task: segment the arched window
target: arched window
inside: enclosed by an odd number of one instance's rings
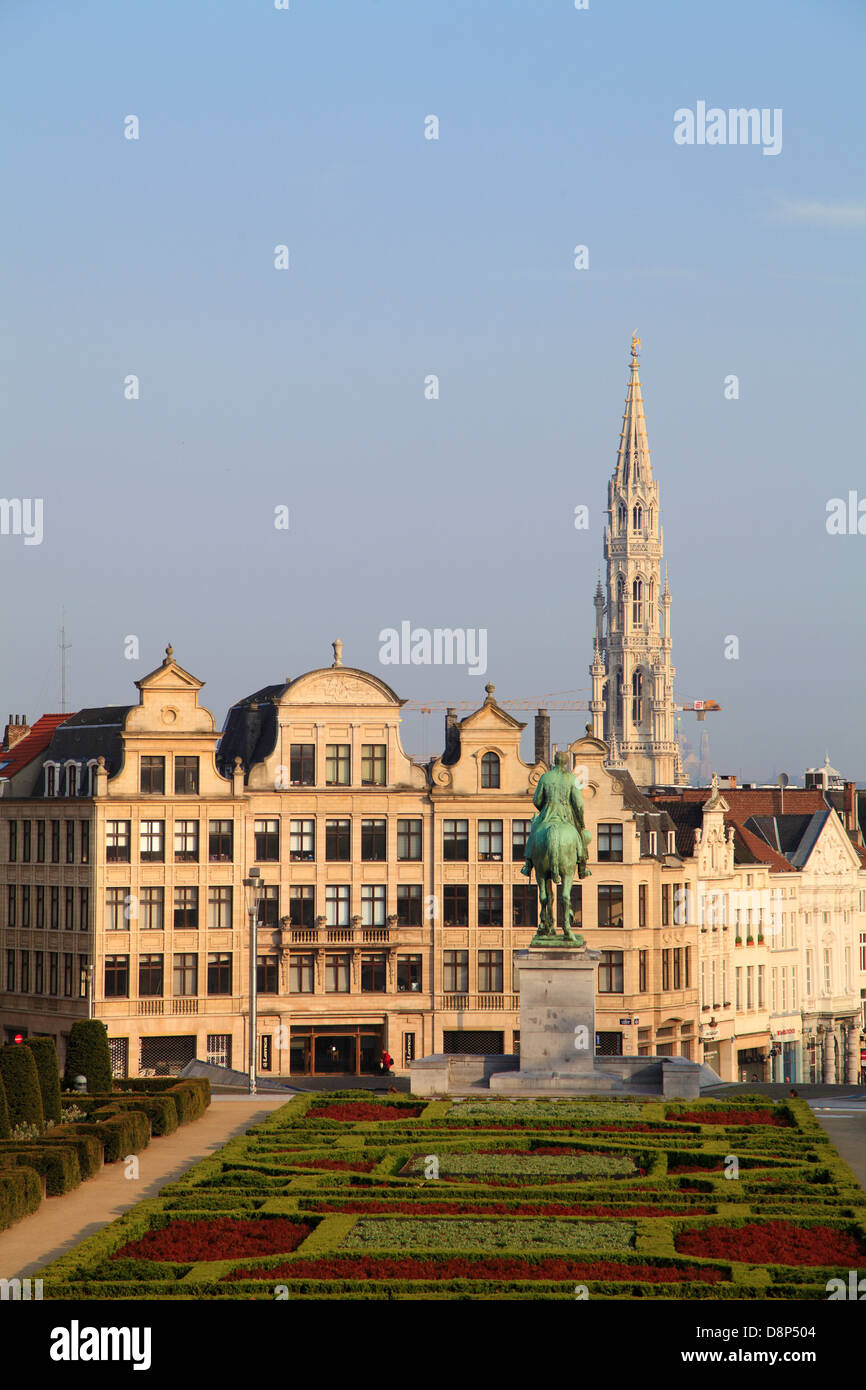
[[[654,530],[654,508],[651,507],[648,512],[648,531],[651,536]]]
[[[639,504],[634,506],[632,516],[633,530],[637,531],[641,530],[643,517],[642,508]]]
[[[621,729],[623,720],[623,680],[621,668],[618,668],[616,676],[616,714],[617,724]]]
[[[635,725],[639,725],[642,721],[643,717],[643,673],[639,667],[634,673],[632,679],[632,719]]]
[[[616,600],[616,614],[617,630],[623,633],[625,624],[624,620],[625,606],[625,582],[624,578],[621,574],[617,579]]]
[[[633,625],[636,627],[643,623],[643,584],[641,579],[637,578],[633,582]]]
[[[655,620],[655,591],[654,580],[650,580],[648,586],[647,607],[648,605],[648,615],[651,628]]]
[[[87,768],[88,772],[87,795],[92,797],[94,793],[97,762],[94,758],[88,761]]]
[[[618,509],[618,529],[621,534],[625,532],[627,525],[627,511],[626,506],[622,503],[620,503]]]
[[[602,700],[604,705],[603,718],[604,738],[609,737],[611,725],[611,711],[609,701],[609,682],[605,681],[602,688]]]
[[[55,764],[51,763],[45,764],[45,786],[44,793],[46,797],[55,797],[57,789],[57,769]]]
[[[78,792],[78,765],[72,762],[66,763],[66,796],[77,796]]]
[[[481,782],[482,788],[500,788],[500,758],[495,752],[487,752],[482,756],[481,765]]]

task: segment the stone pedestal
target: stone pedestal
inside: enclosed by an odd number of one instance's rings
[[[517,953],[520,975],[520,1071],[490,1076],[489,1089],[506,1093],[533,1090],[593,1091],[611,1089],[611,1079],[595,1067],[595,1005],[596,969],[599,953],[584,949],[537,946]]]

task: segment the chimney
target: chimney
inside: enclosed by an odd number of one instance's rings
[[[10,713],[3,738],[2,747],[4,751],[8,751],[29,734],[30,728],[25,715],[17,715],[13,717]]]
[[[458,760],[460,752],[460,742],[457,713],[455,707],[448,707],[446,711],[445,728],[445,746],[443,761],[449,764]]]
[[[856,807],[856,784],[852,781],[845,781],[843,794],[844,822],[846,830],[855,832],[859,829],[858,825]]]
[[[551,761],[550,730],[550,718],[547,709],[539,708],[536,714],[534,727],[535,731],[535,763],[543,762],[550,767]]]

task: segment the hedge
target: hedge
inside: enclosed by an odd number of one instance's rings
[[[103,1146],[105,1163],[115,1162],[146,1147],[150,1138],[150,1126],[147,1116],[138,1111],[128,1111],[106,1114],[97,1111],[92,1122],[77,1122],[70,1128],[78,1134],[95,1136]]]
[[[8,1105],[2,1073],[0,1073],[0,1141],[10,1138],[11,1130]]]
[[[97,1137],[76,1132],[73,1124],[64,1124],[55,1127],[41,1136],[40,1143],[44,1145],[53,1145],[70,1147],[76,1155],[82,1179],[88,1179],[100,1170],[103,1164],[103,1145]]]
[[[135,1097],[106,1094],[102,1095],[79,1095],[69,1102],[74,1103],[85,1112],[88,1120],[98,1112],[108,1110],[118,1114],[127,1109],[134,1109],[147,1115],[150,1120],[154,1137],[166,1135],[174,1132],[178,1127],[179,1122],[177,1104],[174,1096],[166,1094],[155,1096],[140,1095]]]
[[[68,1090],[72,1088],[75,1078],[80,1075],[85,1076],[89,1092],[112,1092],[112,1072],[107,1030],[104,1023],[97,1019],[75,1021],[71,1028],[67,1048],[64,1082]]]
[[[211,1098],[210,1081],[206,1078],[188,1078],[171,1085],[167,1092],[176,1103],[179,1122],[184,1124],[200,1117],[210,1105]]]
[[[25,1216],[37,1210],[41,1203],[43,1192],[43,1182],[39,1173],[32,1167],[24,1166],[10,1169],[0,1168],[0,1230],[4,1230]]]
[[[61,1195],[81,1184],[81,1174],[76,1151],[69,1145],[46,1146],[38,1142],[17,1145],[12,1141],[0,1145],[0,1163],[8,1156],[16,1165],[22,1165],[35,1169],[46,1182],[46,1195],[51,1196]]]
[[[22,1044],[10,1044],[0,1049],[0,1075],[4,1083],[9,1112],[9,1118],[12,1129],[23,1123],[35,1124],[41,1129],[44,1123],[44,1114],[38,1073],[33,1051]]]
[[[32,1051],[36,1063],[45,1119],[60,1122],[62,1117],[61,1110],[59,1064],[54,1037],[42,1036],[35,1036],[25,1039],[24,1045]]]

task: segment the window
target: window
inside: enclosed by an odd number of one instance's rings
[[[633,607],[632,621],[635,628],[643,623],[643,584],[641,578],[637,578],[633,581],[632,590]],[[637,692],[640,692],[640,670],[634,673],[632,680],[633,695],[635,694],[637,681]]]
[[[635,725],[639,725],[643,722],[644,712],[643,673],[639,668],[632,676],[632,719]],[[641,611],[641,605],[637,605],[638,610]],[[640,581],[635,581],[638,586]]]
[[[831,948],[824,948],[823,953],[823,995],[829,995],[832,993],[832,965]]]
[[[17,821],[10,819],[8,829],[8,862],[13,863],[17,861],[18,826]]]
[[[489,861],[501,861],[503,856],[503,824],[501,820],[479,819],[478,824],[478,859]]]
[[[89,850],[90,828],[89,822],[83,821],[80,824],[80,864],[89,864]]]
[[[420,861],[422,857],[422,819],[406,819],[398,818],[397,825],[397,859],[404,861]]]
[[[232,1039],[230,1034],[221,1034],[217,1035],[207,1035],[206,1052],[206,1060],[209,1064],[227,1068],[231,1068],[232,1052]]]
[[[145,887],[140,890],[140,926],[142,930],[164,930],[164,887]]]
[[[129,930],[125,909],[127,897],[129,893],[129,888],[120,887],[106,889],[106,907],[105,930]]]
[[[174,926],[175,930],[192,929],[198,929],[198,887],[192,887],[175,887],[174,892]]]
[[[109,820],[106,824],[106,862],[130,862],[130,821]]]
[[[361,859],[368,861],[384,861],[386,857],[386,819],[364,819],[361,823]]]
[[[274,994],[278,993],[278,969],[279,959],[277,954],[273,953],[257,954],[257,993]]]
[[[34,954],[34,993],[39,994],[44,993],[44,951],[36,951]]]
[[[67,864],[74,863],[75,833],[75,824],[74,820],[67,820],[65,823],[65,837],[66,841],[65,848],[65,858]]]
[[[199,794],[199,756],[176,756],[174,764],[175,773],[174,780],[175,784],[174,789],[176,794]]]
[[[658,853],[658,833],[656,830],[648,831],[648,855],[655,857]]]
[[[627,522],[627,510],[625,505],[620,502],[617,509],[617,520],[619,531],[621,534],[626,530]]]
[[[361,890],[361,909],[362,925],[369,927],[383,927],[385,923],[386,897],[386,885],[370,885],[364,884]]]
[[[807,996],[811,996],[813,991],[813,951],[807,950],[805,954],[805,992]]]
[[[762,964],[757,967],[757,1009],[763,1009],[764,1005],[765,968]]]
[[[38,929],[44,929],[45,925],[45,886],[40,884],[36,885],[35,894],[35,927]]]
[[[362,744],[361,751],[361,785],[386,785],[386,744]]]
[[[174,953],[173,966],[173,997],[188,997],[198,995],[198,956],[193,952]]]
[[[74,959],[73,953],[64,953],[64,975],[63,992],[65,997],[71,997],[73,993],[73,981]]]
[[[140,763],[140,790],[142,794],[164,794],[165,788],[165,756],[142,755]]]
[[[512,861],[520,862],[526,858],[526,849],[531,823],[530,819],[512,820]]]
[[[648,886],[645,882],[638,885],[638,927],[646,927],[647,923],[647,892]]]
[[[44,819],[38,819],[36,822],[36,863],[45,863],[46,833],[46,823]]]
[[[625,607],[625,578],[620,574],[617,579],[616,592],[616,610],[617,630],[622,633],[625,627],[624,619]],[[621,696],[621,672],[618,672],[617,683],[617,721],[621,721],[621,709],[619,703]]]
[[[598,927],[623,927],[623,889],[622,884],[601,884],[598,889]]]
[[[50,886],[50,908],[49,925],[52,930],[57,930],[59,927],[59,886]]]
[[[512,888],[512,898],[513,926],[518,927],[536,927],[538,920],[538,893],[536,885],[532,884],[521,885],[515,884]]]
[[[632,519],[633,530],[637,531],[641,530],[643,517],[642,508],[640,505],[633,506]]]
[[[468,861],[468,820],[445,819],[443,823],[443,860],[448,861]]]
[[[443,954],[444,976],[444,992],[449,993],[462,993],[468,991],[468,950],[446,950]]]
[[[348,926],[350,918],[350,885],[330,885],[326,886],[326,925],[331,928]]]
[[[420,926],[422,922],[422,884],[397,884],[397,924],[401,926]]]
[[[598,828],[598,834],[597,857],[600,862],[622,862],[623,856],[623,826],[618,823],[599,823]]]
[[[107,955],[105,959],[104,986],[104,998],[129,998],[129,955]]]
[[[398,992],[417,992],[422,990],[422,958],[420,954],[411,955],[397,955],[397,986]]]
[[[503,989],[503,952],[499,950],[478,950],[478,992],[483,993],[501,993]]]
[[[349,744],[327,744],[326,749],[326,785],[349,785],[351,780],[351,750]]]
[[[622,994],[623,990],[623,951],[603,951],[598,970],[598,992]]]
[[[260,927],[277,928],[279,924],[279,885],[263,885],[261,893],[257,923]]]
[[[662,959],[662,990],[666,991],[670,990],[670,980],[671,976],[670,967],[671,950],[667,949],[663,949],[661,953]]]
[[[279,860],[279,819],[257,819],[254,824],[255,858],[257,862],[274,862]]]
[[[682,988],[682,948],[673,948],[673,989],[678,990]]]
[[[325,821],[325,858],[329,861],[349,861],[351,857],[351,819],[334,819]]]
[[[162,954],[144,954],[139,956],[139,971],[138,992],[139,998],[162,997],[164,992],[164,958]]]
[[[78,791],[79,770],[77,764],[73,763],[66,763],[66,796],[78,796]]]
[[[31,890],[30,885],[22,885],[20,889],[21,899],[21,919],[20,924],[22,929],[29,929],[31,924],[30,906],[31,904]]]
[[[88,993],[88,986],[92,976],[92,972],[88,956],[84,954],[78,954],[78,961],[79,989],[79,997],[86,998]]]
[[[503,887],[499,884],[483,884],[478,886],[478,926],[503,926]]]
[[[210,952],[207,958],[207,995],[230,995],[232,991],[232,956],[230,952]]]
[[[311,819],[295,819],[290,821],[290,862],[313,862],[315,858],[315,821]]]
[[[143,820],[140,824],[140,857],[142,862],[164,862],[164,820]]]
[[[51,763],[46,763],[44,768],[45,776],[44,792],[46,797],[51,798],[55,797],[57,793],[57,769],[55,764]]]
[[[315,744],[307,744],[295,743],[290,745],[290,781],[293,786],[315,785]]]
[[[11,993],[14,993],[16,989],[16,959],[14,949],[7,948],[6,957],[6,990]]]
[[[481,788],[500,788],[500,758],[495,752],[486,752],[481,758]]]
[[[648,953],[647,949],[643,949],[638,951],[638,993],[646,993],[648,989],[647,979]]]
[[[691,957],[692,947],[684,947],[684,985],[687,989],[691,987]]]
[[[22,862],[30,863],[31,858],[31,822],[29,819],[22,821]]]
[[[30,992],[30,952],[25,950],[20,952],[21,992],[26,994]]]
[[[338,955],[325,955],[325,994],[349,994],[349,969],[350,957],[345,951]]]
[[[15,884],[9,884],[7,887],[7,926],[13,928],[17,926],[17,889]]]
[[[749,965],[746,969],[746,1010],[751,1011],[754,1007],[754,996],[753,992],[754,976],[754,967]]]
[[[361,953],[361,992],[376,993],[384,993],[386,989],[386,957],[384,953],[378,952],[374,953]]]
[[[74,888],[68,885],[64,887],[64,920],[63,925],[65,930],[72,930],[74,927]]]
[[[291,886],[289,890],[289,924],[294,927],[314,927],[314,886],[305,886]]]
[[[174,835],[175,862],[198,862],[199,856],[199,822],[195,820],[179,820],[175,822]]]
[[[84,931],[89,930],[91,926],[89,911],[89,887],[81,887],[79,890],[79,930]]]
[[[314,957],[312,953],[293,953],[290,956],[289,983],[290,993],[314,993]]]
[[[233,820],[210,820],[208,827],[208,854],[209,862],[233,862]]]
[[[208,890],[208,929],[213,930],[228,930],[232,928],[233,906],[233,891],[231,886],[210,886]]]
[[[56,997],[58,993],[58,952],[51,952],[49,955],[49,977],[48,994]]]
[[[50,845],[50,855],[52,863],[60,863],[60,820],[51,820]]]
[[[670,884],[663,884],[661,891],[661,924],[665,926],[670,924]]]
[[[443,900],[444,926],[468,926],[469,910],[468,885],[451,885],[445,884],[443,890]]]

